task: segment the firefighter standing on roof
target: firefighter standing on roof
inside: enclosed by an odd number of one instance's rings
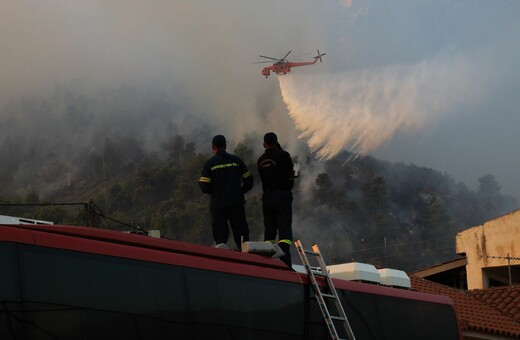
[[[231,227],[235,243],[238,249],[241,250],[241,241],[249,241],[249,231],[246,219],[244,204],[245,204],[244,193],[252,189],[254,182],[253,177],[242,160],[238,157],[226,152],[226,141],[225,137],[221,135],[216,135],[212,141],[212,150],[214,154],[204,165],[199,183],[202,192],[211,195],[211,200],[210,207],[212,222],[212,231],[217,247],[222,248],[226,248],[229,235],[228,220]]]
[[[258,160],[257,164],[262,183],[263,191],[262,201],[263,205],[264,226],[265,228],[264,241],[274,243],[278,232],[279,239],[278,244],[285,254],[280,259],[290,267],[291,267],[290,247],[293,239],[292,230],[292,190],[294,181],[293,164],[290,154],[281,148],[275,133],[270,132],[265,134],[263,145],[265,149],[264,153]]]

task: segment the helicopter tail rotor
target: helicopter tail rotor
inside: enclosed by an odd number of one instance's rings
[[[319,48],[317,51],[317,56],[313,57],[316,59],[319,59],[320,63],[322,62],[322,58],[321,57],[327,54],[325,53],[320,54]]]

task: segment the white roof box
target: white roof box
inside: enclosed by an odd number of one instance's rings
[[[261,255],[278,258],[284,255],[284,253],[278,245],[267,242],[259,242],[247,241],[242,243],[242,252],[256,254]]]
[[[358,281],[376,283],[380,283],[380,274],[377,270],[373,265],[356,262],[351,262],[353,263],[348,263],[328,266],[329,272],[331,277],[345,280],[354,281]]]
[[[304,266],[302,265],[292,264],[292,269],[297,272],[300,273],[307,274],[307,272]]]
[[[381,284],[388,286],[406,288],[411,288],[411,283],[410,279],[404,271],[393,269],[386,268],[382,269],[379,269]]]
[[[54,223],[50,221],[39,220],[33,219],[24,218],[5,215],[0,215],[0,224],[13,225],[31,224],[46,225],[53,225]]]

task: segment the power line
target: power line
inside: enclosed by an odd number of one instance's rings
[[[390,247],[396,247],[400,246],[418,244],[436,241],[441,240],[453,240],[453,237],[443,237],[441,238],[434,238],[426,240],[416,241],[411,241],[399,243],[394,243],[386,246],[387,250]],[[386,247],[384,246],[377,246],[379,247],[374,247],[362,249],[355,252],[356,253],[360,252],[364,252],[374,250],[383,249]]]
[[[387,258],[391,257],[404,256],[422,253],[427,253],[435,251],[446,250],[451,250],[455,248],[453,247],[441,247],[443,248],[438,248],[421,250],[412,252],[400,253],[391,255],[374,257],[370,257],[362,259],[356,259],[356,261],[362,262],[370,260],[381,259]]]
[[[84,206],[88,215],[93,214],[97,215],[106,220],[109,220],[113,222],[118,223],[127,227],[136,228],[136,226],[107,216],[95,205],[93,201],[87,202],[77,202],[55,203],[0,203],[0,206],[12,207],[13,206],[18,206],[22,207],[26,206]]]
[[[507,257],[501,256],[485,256],[486,259],[496,259],[513,260],[520,261],[520,257],[515,257],[505,256]],[[482,256],[481,257],[482,259]]]
[[[78,202],[73,202],[71,203],[0,203],[0,206],[67,206],[82,205],[84,206],[89,204],[90,203]]]
[[[511,266],[510,260],[520,260],[520,258],[516,257],[513,257],[509,256],[509,252],[506,257],[500,256],[485,256],[486,258],[497,259],[506,259],[507,261],[508,272],[509,282],[510,287],[512,287],[513,283],[512,281]]]

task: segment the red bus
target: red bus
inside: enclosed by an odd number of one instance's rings
[[[278,259],[168,240],[87,227],[28,225],[0,225],[0,339],[50,340],[103,339],[192,339],[257,340],[326,339],[331,338],[315,299],[307,275],[290,270]],[[460,340],[461,336],[453,307],[449,298],[412,291],[358,282],[333,279],[357,340],[370,339],[427,339]]]

